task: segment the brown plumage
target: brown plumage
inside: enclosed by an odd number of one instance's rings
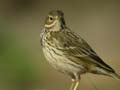
[[[116,74],[114,70],[101,59],[96,53],[88,44],[85,40],[83,40],[80,36],[73,32],[66,26],[64,18],[64,15],[62,11],[57,10],[55,11],[51,11],[48,15],[46,19],[43,32],[41,34],[41,41],[44,54],[47,60],[53,67],[59,71],[69,75],[72,78],[73,82],[72,87],[71,85],[71,90],[76,90],[80,80],[80,75],[86,73],[91,73],[103,75],[109,76],[118,79],[120,79],[120,76]]]

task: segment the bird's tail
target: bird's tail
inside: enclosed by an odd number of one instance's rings
[[[115,79],[120,80],[120,75],[118,75],[112,68],[111,71],[107,69],[98,67],[96,68],[97,72],[94,73],[99,74],[109,76]]]
[[[116,73],[111,73],[110,76],[117,80],[120,80],[120,75],[119,75]]]

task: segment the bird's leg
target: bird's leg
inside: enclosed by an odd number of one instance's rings
[[[71,84],[70,90],[76,90],[80,82],[80,79],[75,80],[77,79],[72,79],[72,86]]]

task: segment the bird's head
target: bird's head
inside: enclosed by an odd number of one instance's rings
[[[54,31],[58,31],[63,28],[65,27],[64,13],[62,11],[58,10],[56,10],[49,12],[49,13],[47,17],[46,16],[45,25],[44,24],[45,28],[48,28]]]

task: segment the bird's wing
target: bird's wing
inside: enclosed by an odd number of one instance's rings
[[[80,57],[81,59],[86,60],[89,62],[91,62],[103,67],[104,68],[105,68],[110,71],[114,71],[113,70],[110,66],[103,62],[103,61],[88,44],[85,40],[83,40],[80,36],[69,30],[66,30],[64,33],[64,30],[62,34],[61,32],[62,38],[62,42],[60,43],[62,47],[60,48],[63,49],[64,53],[69,55],[70,56]]]

